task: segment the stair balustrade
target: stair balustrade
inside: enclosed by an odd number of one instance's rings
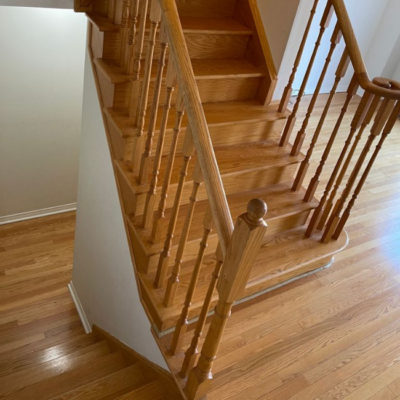
[[[288,146],[298,113],[311,73],[315,68],[315,59],[319,54],[322,41],[332,19],[336,18],[336,25],[333,30],[330,47],[324,64],[299,131],[294,141],[291,152],[292,156],[298,155],[303,150],[307,153],[295,177],[292,190],[299,191],[309,173],[311,177],[304,198],[305,202],[313,201],[324,172],[328,175],[327,183],[322,192],[322,196],[317,207],[314,211],[306,231],[306,237],[317,235],[321,241],[326,243],[333,239],[338,239],[345,226],[359,194],[386,138],[390,133],[399,114],[400,84],[390,79],[378,78],[370,80],[343,0],[327,0],[320,24],[320,30],[297,97],[281,137],[280,146]],[[313,154],[324,127],[333,99],[338,93],[339,84],[345,78],[350,67],[354,73],[347,90],[340,115],[333,129],[314,173],[310,169]],[[312,135],[308,126],[310,118],[316,114],[315,109],[321,88],[328,77],[327,73],[332,62],[332,56],[343,35],[345,49],[337,66],[333,85],[325,103],[319,122]],[[310,39],[309,35],[319,2],[315,0],[310,15],[288,83],[281,99],[280,110],[285,109],[289,103],[299,66],[304,56],[304,50]],[[349,131],[340,154],[332,154],[333,145],[341,135],[345,135]],[[373,143],[377,137],[382,137],[368,163],[367,160]],[[354,113],[352,102],[361,91],[363,95]],[[367,140],[363,140],[365,131],[371,123],[370,134]],[[333,160],[333,171],[326,171],[329,160]],[[303,149],[305,141],[309,135],[310,143],[307,149]],[[344,120],[351,119],[350,127],[346,128]],[[341,187],[343,191],[339,196]]]

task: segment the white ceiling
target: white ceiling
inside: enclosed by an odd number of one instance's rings
[[[73,9],[73,0],[0,0],[0,6],[6,6],[29,7],[37,7],[50,8],[54,8]]]

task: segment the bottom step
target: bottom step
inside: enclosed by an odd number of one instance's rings
[[[330,264],[334,255],[342,251],[348,244],[347,232],[343,232],[339,239],[326,244],[320,241],[321,234],[316,234],[309,238],[304,237],[306,226],[287,231],[266,239],[254,264],[245,290],[238,302],[242,302],[261,295],[275,287],[290,282],[294,279],[310,272],[318,270]],[[193,266],[192,263],[184,263],[175,305],[167,308],[162,305],[164,291],[160,289],[157,299],[157,303],[152,305],[157,309],[160,318],[157,322],[163,327],[157,331],[160,337],[173,329],[180,314],[191,276]],[[195,294],[190,309],[189,318],[194,322],[200,312],[215,264],[215,256],[211,255],[205,258]],[[142,280],[144,291],[151,290],[151,282]],[[215,292],[213,299],[213,305],[215,305],[218,297]]]

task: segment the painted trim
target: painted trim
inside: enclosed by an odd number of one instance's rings
[[[73,301],[80,318],[82,324],[86,333],[88,334],[92,332],[92,326],[89,321],[87,317],[77,292],[72,281],[68,284],[68,288],[70,292]]]
[[[57,214],[73,211],[77,210],[77,202],[68,204],[57,206],[36,210],[15,214],[3,216],[0,216],[0,225],[2,225],[21,221]]]

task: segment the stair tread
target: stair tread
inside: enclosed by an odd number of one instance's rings
[[[310,271],[314,262],[332,256],[341,251],[348,245],[348,235],[344,231],[340,238],[325,245],[319,241],[321,235],[317,234],[308,239],[304,237],[306,227],[302,226],[271,236],[266,236],[264,242],[250,273],[249,279],[244,292],[238,299],[261,294],[277,284],[281,284],[302,273]],[[154,306],[157,310],[159,317],[162,322],[162,330],[168,329],[175,326],[183,305],[193,269],[193,262],[184,262],[181,267],[180,282],[176,293],[174,305],[167,307],[163,306],[164,289],[154,289],[153,284],[153,276],[140,276],[143,286],[150,295]],[[189,319],[193,318],[199,314],[215,265],[215,254],[205,256],[189,313]],[[219,294],[214,293],[211,308],[215,305]]]
[[[46,361],[40,364],[40,368],[38,368],[38,364],[30,365],[9,375],[0,378],[0,395],[21,389],[25,386],[34,384],[42,380],[50,378],[58,374],[63,373],[80,364],[85,362],[89,362],[100,356],[110,353],[110,350],[106,341],[99,341],[84,348],[67,355]]]
[[[22,389],[8,395],[8,400],[23,400],[27,399],[40,398],[41,400],[50,399],[61,394],[88,383],[89,382],[110,374],[127,366],[127,363],[121,354],[117,352],[100,356],[95,359],[79,365],[62,373],[29,385],[24,384]]]
[[[52,398],[52,400],[96,400],[100,398],[114,398],[127,391],[130,391],[144,385],[146,381],[141,370],[141,367],[139,363],[134,364],[105,376],[83,385],[72,390]]]
[[[102,15],[95,13],[88,13],[86,14],[89,20],[96,25],[101,32],[108,32],[119,31],[119,26],[113,23],[106,17]]]
[[[226,125],[237,123],[260,121],[273,121],[286,118],[288,113],[281,113],[277,111],[278,106],[275,102],[267,106],[263,105],[256,101],[234,101],[232,102],[203,103],[203,109],[209,126]],[[105,111],[115,124],[122,135],[125,137],[133,136],[136,132],[134,120],[128,116],[126,110],[118,110],[114,108],[106,108]],[[175,113],[171,111],[168,121],[167,128],[172,129],[175,122]],[[158,130],[160,126],[163,113],[163,107],[159,107],[158,118],[156,128]],[[183,127],[187,126],[187,117],[185,116],[182,123]],[[148,112],[145,118],[149,118]]]
[[[266,141],[229,146],[219,146],[214,148],[215,155],[217,160],[220,172],[222,177],[239,174],[251,171],[257,171],[300,163],[304,157],[302,154],[295,156],[291,156],[289,148],[279,147],[274,141]],[[148,189],[148,185],[139,186],[137,180],[132,172],[130,172],[129,164],[119,161],[119,167],[131,184],[135,185],[135,193],[146,192]],[[183,162],[183,157],[178,154],[174,163],[170,182],[170,186],[178,183]],[[167,164],[166,160],[168,156],[163,156],[163,160],[159,172],[158,186],[162,186]],[[191,182],[196,163],[196,158],[194,155],[189,166],[186,182]],[[149,182],[151,177],[151,170],[149,173]],[[153,164],[152,157],[149,165]]]
[[[261,77],[265,75],[264,71],[247,60],[245,59],[193,59],[192,63],[194,74],[197,80],[204,79],[220,79],[225,78],[236,79]],[[98,58],[94,60],[95,64],[99,67],[113,84],[119,84],[127,82],[131,79],[133,75],[127,74],[114,60],[110,60]],[[155,80],[159,63],[155,62],[152,69],[152,80]]]
[[[251,29],[241,23],[233,18],[224,17],[218,18],[190,17],[186,16],[181,16],[180,18],[182,26],[184,33],[196,33],[200,32],[204,33],[225,34],[233,34],[250,35],[253,33]]]
[[[266,188],[244,192],[239,192],[232,195],[228,195],[227,198],[231,213],[234,220],[246,210],[247,204],[252,198],[260,198],[265,200],[268,205],[268,212],[266,218],[267,222],[277,218],[302,212],[312,209],[316,206],[316,202],[306,202],[302,201],[304,194],[303,190],[292,192],[290,186],[286,184],[277,184],[275,185],[270,185]],[[193,219],[189,236],[188,241],[200,239],[203,232],[203,221],[204,215],[208,207],[208,200],[196,202],[196,212]],[[153,243],[149,240],[150,232],[140,227],[141,221],[141,215],[131,219],[131,221],[135,226],[147,248],[149,253],[162,251],[163,241],[157,243]],[[181,205],[180,212],[180,217],[177,222],[175,234],[173,238],[173,244],[178,245],[180,237],[179,233],[182,230],[187,210],[189,205]],[[169,217],[173,209],[167,209],[165,213],[165,224],[161,227],[162,237],[163,239],[168,226]]]
[[[163,400],[168,398],[165,392],[165,387],[163,387],[162,383],[158,381],[153,381],[134,390],[120,396],[115,399],[118,400]]]

